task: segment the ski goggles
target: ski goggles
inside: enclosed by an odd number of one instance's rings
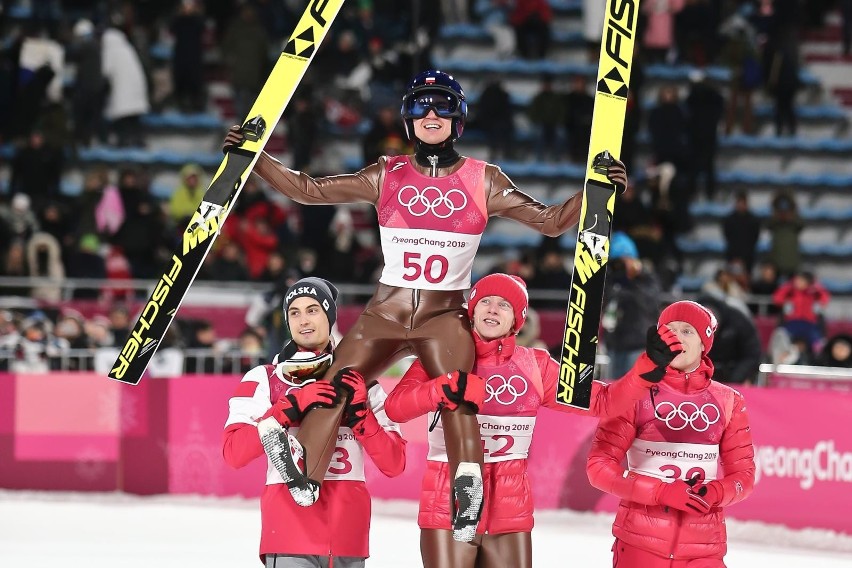
[[[434,110],[435,114],[439,117],[444,118],[455,118],[463,115],[462,103],[456,95],[442,91],[426,91],[428,92],[416,93],[406,98],[403,104],[403,116],[407,119],[420,119],[426,117],[430,110]]]

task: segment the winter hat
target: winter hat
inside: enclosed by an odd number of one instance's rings
[[[704,353],[707,354],[712,346],[713,341],[717,326],[717,320],[712,311],[697,302],[689,301],[678,301],[665,308],[661,313],[658,320],[658,327],[669,324],[674,321],[682,321],[690,324],[699,332],[704,348]]]
[[[490,296],[499,296],[505,298],[513,307],[515,321],[512,327],[512,332],[516,334],[523,327],[527,314],[529,298],[525,281],[521,277],[502,273],[494,273],[486,276],[479,280],[471,289],[468,302],[468,314],[472,319],[475,305],[483,298]]]
[[[329,322],[329,327],[333,326],[336,320],[337,312],[336,300],[340,291],[331,283],[321,278],[313,277],[308,277],[300,280],[293,284],[287,291],[284,301],[284,314],[286,320],[290,304],[297,298],[306,296],[315,298],[322,307],[325,312]]]

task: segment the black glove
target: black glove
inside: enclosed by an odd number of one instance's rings
[[[659,326],[651,325],[646,332],[646,350],[637,360],[634,366],[635,373],[649,382],[657,383],[661,381],[665,374],[665,369],[679,353],[683,351],[682,345],[675,333],[666,326]]]
[[[454,410],[464,403],[477,413],[484,402],[485,394],[485,380],[479,376],[461,371],[454,371],[440,376],[435,381],[435,386],[437,390],[437,397],[449,410]]]
[[[232,149],[240,146],[245,138],[240,125],[232,125],[230,128],[223,142],[222,151],[226,154]]]
[[[628,177],[625,164],[611,155],[607,150],[595,156],[593,160],[593,169],[597,172],[607,176],[609,181],[615,185],[616,191],[619,195],[623,194],[626,189],[628,182]]]

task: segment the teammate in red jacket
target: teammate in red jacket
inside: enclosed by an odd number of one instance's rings
[[[426,473],[423,481],[418,521],[421,529],[421,552],[425,568],[498,567],[528,568],[532,565],[531,532],[533,525],[533,506],[526,461],[539,408],[543,406],[556,410],[593,416],[618,415],[646,396],[651,384],[637,376],[609,385],[595,380],[591,408],[585,411],[557,404],[555,395],[559,366],[545,350],[516,346],[515,337],[524,323],[528,302],[526,286],[521,278],[504,274],[493,274],[483,278],[471,289],[468,312],[472,321],[476,358],[471,374],[451,373],[435,382],[418,362],[414,363],[388,397],[385,409],[393,420],[404,422],[427,413],[433,418],[439,404],[471,404],[476,407],[485,457],[484,479],[485,505],[477,531],[480,543],[457,542],[452,537],[448,486],[451,480],[440,421],[429,434],[429,449]]]
[[[227,463],[238,469],[264,454],[257,423],[263,426],[271,422],[297,432],[300,418],[312,407],[333,407],[345,389],[351,398],[338,431],[336,448],[324,481],[324,489],[313,507],[305,508],[296,504],[273,463],[275,455],[268,456],[266,485],[261,497],[262,530],[259,556],[268,568],[294,568],[328,566],[332,558],[334,568],[361,568],[369,554],[368,545],[371,503],[365,483],[363,455],[364,450],[383,473],[392,477],[401,473],[405,466],[405,441],[401,438],[398,426],[388,419],[383,408],[386,394],[377,382],[368,391],[362,376],[346,368],[337,375],[335,384],[318,380],[332,363],[330,329],[336,318],[336,287],[319,278],[305,278],[292,285],[285,297],[285,316],[293,339],[271,365],[258,366],[246,373],[229,402],[230,412],[225,426],[223,455]]]
[[[752,491],[755,479],[754,451],[743,395],[728,386],[712,381],[713,365],[708,356],[716,328],[715,315],[696,302],[679,301],[662,310],[657,326],[649,327],[645,351],[622,380],[661,379],[659,386],[652,389],[650,398],[637,403],[621,415],[604,420],[599,424],[587,463],[587,472],[592,486],[622,498],[613,525],[613,566],[619,568],[723,568],[727,546],[723,508],[746,498]],[[621,464],[626,455],[627,472]]]

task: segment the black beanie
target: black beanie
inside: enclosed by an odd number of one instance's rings
[[[302,297],[312,297],[316,299],[325,312],[329,322],[329,327],[333,326],[336,320],[337,312],[336,300],[340,291],[331,283],[321,278],[313,277],[308,277],[300,280],[293,284],[287,291],[284,301],[284,314],[286,320],[290,304],[297,298]]]

